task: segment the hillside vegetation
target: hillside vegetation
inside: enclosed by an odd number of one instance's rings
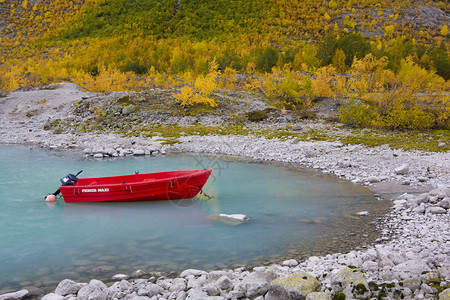
[[[54,82],[72,81],[92,91],[127,90],[143,90],[156,87],[167,88],[178,87],[180,92],[173,94],[182,106],[216,106],[213,92],[217,89],[242,90],[262,93],[280,109],[301,111],[312,106],[317,101],[326,97],[345,99],[347,104],[341,108],[340,121],[357,126],[421,129],[430,128],[449,128],[450,106],[449,90],[450,66],[450,3],[443,1],[404,1],[340,0],[322,1],[252,0],[246,1],[224,0],[70,0],[0,0],[0,90],[9,91],[25,86],[39,86]]]

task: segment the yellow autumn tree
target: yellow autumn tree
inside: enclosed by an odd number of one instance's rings
[[[337,49],[332,59],[332,64],[335,68],[337,72],[344,72],[347,68],[346,63],[345,65],[346,56],[343,50],[341,49]]]
[[[209,63],[209,73],[206,75],[201,75],[196,78],[194,82],[187,85],[181,88],[179,93],[174,94],[175,98],[180,101],[182,106],[189,106],[199,104],[207,105],[211,107],[216,107],[217,105],[214,99],[210,96],[218,86],[217,83],[217,77],[221,74],[218,70],[218,65],[215,59]]]
[[[98,74],[94,75],[90,74],[85,74],[80,78],[76,79],[75,82],[90,91],[96,92],[119,91],[124,91],[128,90],[127,84],[128,78],[127,74],[123,73],[116,69],[108,68],[102,65],[98,69]]]
[[[326,66],[321,68],[320,68],[315,72],[316,76],[316,78],[311,80],[311,83],[313,94],[318,97],[330,97],[334,96],[334,93],[331,87],[331,82],[333,78],[333,77],[336,73],[336,69],[332,66]]]

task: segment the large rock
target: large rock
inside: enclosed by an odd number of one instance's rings
[[[191,289],[188,293],[187,297],[184,299],[189,300],[222,300],[225,298],[218,296],[209,296],[206,292],[199,288],[195,289]]]
[[[331,300],[331,296],[327,294],[324,292],[312,292],[307,295],[305,300]]]
[[[61,300],[66,299],[62,296],[54,293],[49,293],[51,294],[48,294],[41,298],[41,300]]]
[[[286,260],[282,262],[283,267],[284,266],[287,266],[294,267],[298,265],[298,261],[294,259],[288,259],[290,260]]]
[[[408,278],[404,280],[403,281],[403,287],[408,288],[413,292],[421,287],[422,281],[421,277],[410,277],[412,278]]]
[[[447,289],[443,291],[439,294],[439,300],[450,300],[450,288]]]
[[[77,283],[69,279],[65,279],[59,283],[55,291],[55,293],[59,295],[64,296],[71,294],[77,294],[80,289],[86,284]]]
[[[405,175],[409,173],[409,166],[408,164],[404,164],[394,169],[395,174],[400,175]]]
[[[188,270],[184,270],[180,275],[180,277],[184,278],[191,275],[194,276],[198,276],[207,275],[208,273],[206,271],[194,269],[186,269]]]
[[[369,296],[370,292],[368,284],[363,273],[359,269],[355,268],[350,268],[346,267],[338,271],[333,272],[330,276],[329,280],[334,291],[335,292],[343,292],[347,298],[354,299],[365,299]]]
[[[135,149],[133,153],[134,156],[140,156],[145,155],[145,150],[143,149]]]
[[[234,286],[232,281],[231,280],[228,276],[222,276],[215,282],[216,286],[222,290],[229,290],[233,289]]]
[[[122,108],[122,115],[124,115],[125,116],[135,112],[137,109],[135,105],[131,104]]]
[[[438,202],[437,205],[445,209],[450,209],[450,199],[449,197],[445,197],[442,201]]]
[[[269,288],[267,295],[265,297],[266,300],[301,299],[305,299],[309,293],[319,291],[321,285],[319,281],[315,278],[309,274],[305,273],[296,273],[281,277],[280,277],[272,281]]]
[[[169,288],[169,291],[172,292],[180,292],[186,290],[187,286],[186,279],[182,278],[175,278],[172,282]]]
[[[14,300],[23,299],[29,296],[29,291],[25,289],[23,289],[21,290],[13,293],[9,293],[1,295],[0,296],[0,300]]]
[[[164,289],[160,286],[159,285],[150,283],[150,284],[147,285],[145,289],[146,291],[146,295],[148,295],[151,299],[151,297],[156,296],[159,294],[162,294],[164,291]]]
[[[370,183],[377,183],[381,181],[382,180],[378,177],[374,176],[371,176],[367,178],[366,181]]]
[[[239,286],[240,290],[243,292],[246,297],[253,298],[258,296],[263,295],[268,291],[270,284],[277,276],[274,272],[268,271],[257,271],[252,273],[245,277]]]
[[[446,209],[438,206],[432,206],[434,207],[430,207],[425,210],[429,213],[434,214],[445,214],[447,212]]]
[[[103,282],[94,279],[90,281],[88,285],[82,287],[79,291],[77,295],[77,299],[80,300],[106,300],[108,296],[108,288]]]
[[[431,270],[425,262],[421,260],[409,260],[394,266],[391,271],[397,274],[398,274],[400,278],[404,279],[419,276],[423,274],[431,271]]]
[[[125,296],[126,295],[131,294],[134,290],[135,292],[135,286],[125,280],[121,280],[120,282],[116,282],[111,286],[108,289],[108,294],[107,298],[110,299],[118,298],[119,299]]]

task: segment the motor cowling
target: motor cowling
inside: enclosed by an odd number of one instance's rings
[[[60,179],[62,186],[72,186],[76,185],[78,180],[77,176],[72,174],[68,174]]]

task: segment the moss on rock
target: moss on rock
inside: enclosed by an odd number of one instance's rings
[[[304,299],[309,293],[319,291],[321,285],[319,281],[315,278],[309,274],[305,273],[295,273],[284,277],[280,277],[272,281],[265,299],[298,299]]]

